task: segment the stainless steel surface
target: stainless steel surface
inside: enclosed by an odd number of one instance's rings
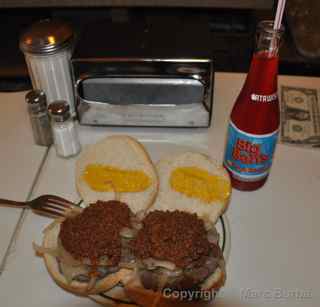
[[[177,105],[194,103],[196,102],[201,103],[204,93],[204,85],[199,80],[190,78],[173,78],[133,77],[121,77],[117,78],[111,77],[106,77],[102,78],[87,78],[77,85],[82,87],[82,96],[80,93],[81,98],[92,101],[105,102],[118,105],[141,104],[157,105],[160,104],[164,105],[166,104]]]
[[[210,123],[212,104],[213,64],[212,53],[210,52],[211,40],[209,25],[201,19],[197,22],[182,22],[178,19],[170,17],[165,23],[156,18],[148,21],[114,23],[107,21],[94,22],[88,25],[80,34],[71,60],[76,88],[78,116],[81,124],[98,125],[131,126],[194,127],[208,127]],[[100,30],[104,28],[104,35],[109,39],[101,39]]]
[[[151,60],[146,58],[134,59],[111,58],[93,60],[89,57],[90,61],[79,59],[73,61],[76,84],[77,108],[80,123],[90,125],[139,126],[186,127],[209,127],[212,107],[213,73],[213,62],[209,59],[172,59],[168,58]]]
[[[72,42],[73,36],[73,31],[71,27],[66,23],[59,20],[54,20],[46,19],[35,23],[23,33],[20,39],[20,48],[23,52],[27,53],[36,54],[51,54],[56,52],[59,50],[69,47]]]
[[[34,213],[45,216],[53,218],[61,217],[66,215],[69,210],[76,206],[75,204],[65,199],[58,196],[52,195],[43,195],[33,200],[24,202],[18,201],[14,201],[6,199],[0,199],[0,206],[6,207],[19,208],[25,209],[26,208],[31,208]]]

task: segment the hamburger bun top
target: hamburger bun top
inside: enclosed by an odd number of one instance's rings
[[[159,190],[158,195],[154,204],[149,210],[167,210],[171,211],[178,210],[196,214],[201,218],[214,224],[217,220],[227,209],[231,193],[231,185],[229,176],[226,170],[208,156],[200,153],[192,152],[187,152],[162,159],[156,165],[159,177]]]
[[[158,177],[154,166],[148,154],[142,145],[138,141],[131,137],[122,135],[118,135],[105,138],[93,145],[90,145],[81,152],[76,164],[76,186],[79,193],[86,204],[94,203],[99,200],[106,201],[116,199],[128,204],[134,214],[141,210],[145,210],[152,205],[158,190]],[[110,191],[99,191],[92,188],[85,179],[84,174],[88,165],[96,165],[104,167],[109,167],[121,172],[131,171],[136,171],[142,173],[149,178],[150,184],[147,188],[135,192],[131,192],[122,191],[117,194],[114,190],[118,188],[116,185]],[[137,175],[136,179],[131,177],[131,182],[138,184],[142,180]],[[111,181],[111,185],[115,184]]]

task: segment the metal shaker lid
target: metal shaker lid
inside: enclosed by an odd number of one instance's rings
[[[44,91],[36,89],[28,92],[25,96],[25,100],[31,110],[35,112],[40,111],[42,111],[46,109],[46,96],[44,92]]]
[[[70,117],[70,108],[66,101],[62,100],[58,100],[53,102],[48,106],[48,110],[49,114],[53,121],[58,122],[63,122],[69,119]]]
[[[57,52],[57,51],[69,46],[73,38],[74,34],[72,29],[69,24],[60,20],[49,19],[45,19],[33,24],[24,32],[20,38],[20,49],[24,52],[35,54],[48,54]]]

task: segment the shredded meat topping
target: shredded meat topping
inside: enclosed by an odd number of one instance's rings
[[[79,260],[90,259],[92,264],[98,263],[101,257],[107,258],[109,266],[114,266],[119,263],[121,256],[121,243],[120,230],[124,227],[130,227],[130,210],[126,204],[118,201],[109,201],[107,202],[100,201],[91,205],[83,210],[81,214],[71,218],[67,218],[61,225],[59,237],[62,245],[75,259]]]
[[[203,221],[198,218],[196,214],[191,214],[186,212],[178,211],[171,212],[167,211],[153,211],[147,215],[143,222],[143,227],[138,233],[136,238],[131,242],[131,246],[135,255],[140,259],[153,258],[160,260],[164,260],[173,262],[179,267],[184,268],[196,261],[200,266],[204,262],[206,258],[210,253],[211,248],[207,237],[207,233]]]

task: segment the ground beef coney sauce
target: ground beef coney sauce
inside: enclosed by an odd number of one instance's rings
[[[92,265],[97,264],[102,257],[108,257],[108,265],[112,266],[116,266],[119,262],[121,258],[121,243],[120,230],[124,227],[130,227],[130,210],[127,205],[118,201],[109,201],[107,202],[100,201],[91,205],[83,210],[82,213],[74,217],[66,219],[61,225],[59,238],[63,247],[67,251],[76,259],[82,261],[89,259]]]
[[[163,261],[168,261],[176,265],[176,269],[170,276],[165,286],[176,289],[184,289],[197,288],[202,281],[203,281],[215,271],[222,256],[221,250],[218,245],[210,243],[207,237],[208,233],[205,228],[203,221],[195,214],[179,211],[153,211],[147,215],[143,221],[143,227],[138,233],[136,237],[131,243],[132,248],[135,255],[143,264],[145,260],[150,258]],[[146,265],[140,272],[140,277],[144,287],[156,290],[159,285],[161,276],[165,270],[161,268],[149,270]],[[181,273],[176,274],[177,270]]]
[[[201,255],[207,255],[210,250],[210,246],[206,236],[206,231],[203,222],[194,215],[183,212],[176,211],[172,213],[161,211],[155,211],[147,215],[143,222],[143,229],[138,234],[136,240],[133,241],[133,247],[136,254],[139,258],[153,258],[170,261],[181,267],[185,267],[194,261],[199,259]]]

